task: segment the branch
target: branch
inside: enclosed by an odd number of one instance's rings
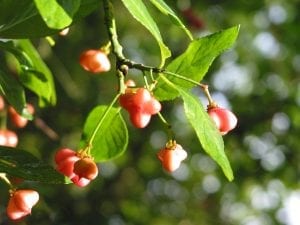
[[[156,67],[148,66],[138,63],[135,62],[126,58],[123,54],[123,48],[118,39],[116,24],[114,15],[113,6],[110,0],[103,0],[104,6],[104,11],[105,21],[109,38],[110,42],[111,42],[112,50],[113,54],[116,56],[117,60],[117,67],[120,71],[124,71],[121,69],[123,65],[129,66],[127,67],[141,70],[142,71],[151,71],[155,73],[159,73],[164,72],[164,69],[161,69]]]

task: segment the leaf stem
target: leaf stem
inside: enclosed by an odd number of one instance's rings
[[[121,94],[122,93],[118,93],[110,104],[107,108],[104,113],[101,117],[96,126],[92,134],[92,135],[88,141],[86,148],[87,152],[88,156],[89,154],[89,152],[92,147],[92,144],[97,133],[105,119],[109,112],[112,108],[113,106],[116,102]]]
[[[166,127],[167,131],[168,139],[171,140],[169,139],[174,139],[174,131],[173,133],[172,128],[171,123],[170,125],[167,121],[159,111],[158,115],[160,119]]]
[[[203,91],[207,98],[209,103],[208,106],[209,107],[216,107],[217,105],[217,104],[212,98],[209,91],[209,86],[205,84],[200,83],[194,80],[183,76],[169,71],[164,71],[164,74],[170,75],[183,80],[191,83],[200,87]]]
[[[113,9],[113,5],[111,0],[103,0],[104,5],[104,9],[105,21],[108,33],[109,38],[111,45],[113,54],[117,57],[117,70],[124,71],[120,68],[125,65],[129,68],[132,68],[140,70],[144,72],[147,71],[151,73],[162,73],[173,76],[191,83],[201,87],[205,94],[209,102],[209,107],[215,106],[216,104],[211,97],[208,89],[208,85],[202,84],[194,80],[166,70],[161,68],[154,67],[135,62],[126,58],[123,54],[123,48],[118,39],[116,24]],[[120,91],[125,91],[121,87],[123,86],[120,83]],[[145,80],[145,74],[143,74],[144,78]]]
[[[9,189],[14,189],[14,188],[9,179],[7,178],[6,173],[0,173],[0,179],[1,179],[11,188]]]

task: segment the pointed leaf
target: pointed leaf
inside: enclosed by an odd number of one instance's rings
[[[186,51],[175,59],[167,66],[166,71],[170,71],[170,73],[165,73],[166,77],[171,81],[179,86],[185,90],[189,90],[196,85],[176,77],[171,74],[174,73],[193,80],[197,82],[201,81],[207,72],[213,61],[216,57],[224,51],[232,46],[236,39],[239,31],[239,26],[237,26],[213,34],[193,41],[188,47]],[[178,97],[179,93],[175,90],[171,88],[162,80],[158,79],[158,83],[154,92],[156,97],[160,100],[170,100]]]
[[[172,83],[164,77],[162,76],[166,83],[172,88],[177,90],[182,98],[184,102],[184,110],[187,118],[189,122],[195,131],[198,138],[205,152],[210,155],[212,159],[216,161],[222,169],[225,175],[230,181],[233,180],[233,173],[230,164],[226,155],[224,151],[224,145],[222,137],[220,133],[217,129],[216,126],[210,118],[208,114],[198,99],[194,96]]]
[[[39,37],[43,37],[54,34],[56,34],[62,29],[55,29],[48,27],[39,13],[37,9],[33,0],[0,0],[0,38],[13,39],[19,39]],[[80,7],[75,14],[72,19],[73,23],[84,17],[89,14],[100,6],[100,0],[85,0],[81,2]],[[49,5],[51,1],[47,1],[46,5],[45,7]],[[58,16],[57,20],[61,19]]]
[[[20,81],[21,81],[23,85],[35,93],[39,98],[39,105],[42,107],[49,105],[56,105],[56,93],[52,73],[44,62],[35,48],[29,40],[20,40],[16,43],[20,49],[26,57],[31,59],[32,67],[27,67],[29,66],[23,64],[19,61],[21,65]]]
[[[0,173],[6,173],[12,176],[20,178],[27,180],[41,182],[46,183],[57,184],[68,183],[64,176],[58,173],[54,168],[47,164],[41,161],[34,156],[28,152],[23,150],[8,147],[0,146]]]
[[[182,21],[178,18],[174,11],[162,0],[150,0],[152,4],[158,8],[161,12],[169,17],[173,23],[175,25],[183,29],[190,39],[191,40],[193,40],[193,37],[191,33],[185,26]]]
[[[80,148],[84,148],[87,144],[95,131],[97,125],[100,121],[100,127],[96,132],[94,140],[91,144],[92,144],[91,154],[96,162],[106,161],[117,157],[124,153],[127,147],[128,141],[128,133],[126,125],[120,113],[120,109],[111,107],[109,110],[107,105],[103,105],[94,108],[89,114],[84,126],[82,138],[80,144]]]
[[[162,67],[164,64],[166,59],[171,56],[171,53],[167,46],[164,44],[159,30],[155,22],[152,17],[149,13],[146,7],[142,1],[143,0],[122,0],[122,1],[126,7],[135,19],[142,24],[145,28],[149,30],[156,40],[157,41],[160,48],[161,54],[161,62],[160,66]]]
[[[47,24],[49,28],[58,29],[62,29],[68,26],[72,23],[74,14],[76,13],[79,8],[81,0],[34,0],[36,6],[45,23]]]

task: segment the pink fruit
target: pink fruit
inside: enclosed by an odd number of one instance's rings
[[[110,71],[111,65],[106,53],[101,50],[94,49],[90,49],[81,53],[79,61],[81,66],[86,70],[93,73],[98,73]]]
[[[74,184],[80,187],[83,187],[89,184],[91,180],[95,179],[97,177],[98,173],[98,168],[96,164],[91,157],[83,156],[83,154],[79,153],[67,148],[61,148],[55,155],[55,161],[57,165],[56,168],[59,172],[68,177],[69,177]]]
[[[237,123],[237,119],[236,117],[230,110],[218,107],[211,107],[207,110],[209,115],[215,123],[221,134],[224,135],[236,127]]]
[[[128,111],[130,115],[130,119],[133,125],[138,128],[143,128],[147,126],[150,121],[152,115],[154,115],[158,113],[161,109],[161,105],[159,101],[155,99],[147,89],[143,88],[140,88],[136,90],[129,90],[125,92],[125,93],[121,95],[119,100],[120,104],[124,109]]]
[[[12,193],[12,195],[10,199],[7,208],[7,214],[9,218],[13,220],[17,220],[22,218],[31,213],[31,210],[33,206],[37,203],[39,199],[39,195],[36,191],[28,189],[29,190],[26,189],[22,190],[18,190]]]
[[[181,163],[185,158],[186,160],[187,155],[186,151],[183,149],[181,145],[177,144],[176,144],[175,148],[167,148],[167,147],[160,150],[157,155],[158,158],[161,162],[164,169],[169,172],[173,172],[179,168]]]

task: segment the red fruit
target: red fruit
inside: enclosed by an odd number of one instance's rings
[[[80,160],[80,158],[76,156],[72,156],[68,157],[58,163],[56,169],[61,173],[66,176],[70,178],[72,178],[76,175],[73,170],[74,170],[74,165],[76,161]]]
[[[12,220],[17,220],[21,219],[29,214],[28,212],[20,210],[15,204],[12,198],[11,198],[8,203],[7,210],[7,216]]]
[[[89,49],[91,50],[87,50],[81,53],[79,61],[81,66],[86,70],[93,73],[98,73],[110,71],[111,65],[106,53],[101,50],[93,49]]]
[[[18,220],[31,213],[31,210],[33,206],[37,203],[39,199],[39,193],[33,190],[16,190],[12,195],[9,201],[7,209],[7,214],[10,219],[14,220]]]
[[[151,117],[151,116],[156,114],[161,110],[161,106],[160,102],[155,99],[147,89],[143,88],[140,88],[134,91],[130,89],[120,96],[120,97],[119,101],[121,106],[128,111],[130,115],[130,119],[134,126],[138,128],[143,128],[147,126],[150,121]]]
[[[237,123],[237,119],[236,117],[230,110],[218,107],[211,107],[209,108],[208,109],[208,113],[211,118],[212,118],[220,132],[223,135],[227,134],[230,131],[236,127]]]
[[[98,168],[94,161],[90,158],[83,158],[75,162],[74,167],[74,171],[73,169],[74,175],[71,179],[74,184],[80,187],[83,187],[89,184],[91,180],[95,179],[97,177],[98,173]]]
[[[179,168],[182,160],[183,160],[187,157],[187,153],[186,152],[182,147],[181,145],[177,144],[176,144],[175,148],[165,148],[160,150],[157,154],[158,159],[160,160],[164,169],[169,172],[173,172]]]
[[[69,157],[77,155],[76,154],[76,152],[70,149],[66,148],[61,148],[63,149],[58,150],[55,155],[55,161],[57,164],[61,162],[63,160]]]
[[[74,151],[70,149],[66,148],[61,148],[55,155],[55,161],[57,165],[56,169],[61,173],[70,178],[74,184],[75,184],[80,187],[83,187],[89,184],[91,180],[95,179],[97,177],[98,173],[98,168],[94,161],[90,158],[86,157],[81,158],[80,154],[78,154]]]
[[[0,130],[0,144],[1,146],[16,147],[18,143],[18,137],[16,133],[10,130]]]
[[[74,173],[80,177],[78,178],[85,178],[89,180],[92,180],[96,178],[98,174],[98,168],[94,161],[90,158],[84,158],[75,162],[74,167]]]
[[[61,173],[70,178],[74,177],[75,175],[73,171],[74,169],[74,163],[79,160],[80,160],[80,157],[77,156],[76,152],[70,149],[66,148],[61,148],[63,149],[58,150],[56,154],[55,155],[55,161],[57,165],[56,169]]]
[[[8,107],[8,112],[11,120],[14,125],[19,128],[22,128],[26,126],[28,122],[28,119],[25,118],[18,114],[15,109],[11,106]],[[32,104],[27,104],[27,109],[30,114],[33,114],[35,110]]]

